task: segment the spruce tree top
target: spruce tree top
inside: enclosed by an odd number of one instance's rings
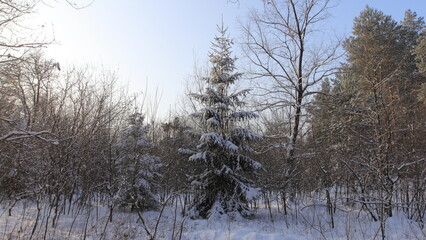
[[[236,58],[231,56],[232,54],[231,48],[233,44],[232,40],[227,35],[227,29],[223,25],[218,27],[219,35],[214,38],[209,56],[209,60],[212,65],[210,72],[210,76],[203,79],[208,85],[203,94],[191,94],[192,97],[196,99],[206,107],[197,113],[192,115],[199,118],[206,118],[210,130],[221,130],[221,134],[225,134],[235,122],[250,119],[257,117],[256,113],[248,112],[242,112],[232,111],[232,109],[243,106],[244,102],[240,99],[243,97],[250,91],[246,89],[233,93],[229,93],[230,86],[240,79],[243,74],[236,72],[235,62]]]

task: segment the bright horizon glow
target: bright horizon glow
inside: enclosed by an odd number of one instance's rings
[[[48,57],[60,62],[61,66],[86,64],[95,66],[102,66],[117,71],[121,86],[128,84],[129,93],[141,93],[148,89],[147,98],[153,98],[157,87],[161,97],[159,113],[159,118],[166,118],[169,110],[176,110],[178,99],[183,97],[187,77],[193,73],[194,63],[204,63],[207,58],[211,43],[216,33],[216,25],[221,23],[223,17],[225,25],[229,27],[229,33],[236,43],[233,49],[235,55],[240,58],[238,40],[241,35],[238,19],[242,22],[252,8],[261,10],[263,3],[259,0],[240,0],[239,4],[224,0],[166,0],[162,1],[142,0],[137,1],[95,0],[92,5],[77,11],[64,1],[58,1],[50,0],[52,7],[41,4],[35,24],[43,24],[55,39],[58,44],[50,45],[46,51]],[[397,0],[391,2],[384,0],[354,0],[331,1],[336,7],[330,10],[331,18],[323,24],[329,24],[328,28],[332,29],[331,35],[348,37],[352,30],[353,19],[368,5],[390,15],[397,21],[402,21],[405,10],[410,9],[420,16],[426,16],[426,1],[422,0],[403,1]],[[86,0],[76,0],[77,4],[87,2]]]

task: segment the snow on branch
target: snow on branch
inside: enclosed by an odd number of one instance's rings
[[[14,120],[6,118],[0,117],[0,120],[10,123],[13,123],[14,121]]]
[[[239,111],[237,112],[233,112],[230,116],[231,119],[238,121],[244,120],[248,120],[253,119],[258,117],[258,114],[254,113],[255,112],[243,111]]]
[[[208,119],[207,118],[207,122],[214,126],[220,126],[220,122],[216,117],[212,117]]]
[[[426,161],[426,158],[421,158],[417,160],[412,162],[408,162],[404,163],[397,168],[398,172],[399,171],[406,167],[416,164],[421,162]]]
[[[190,154],[194,154],[197,153],[193,150],[185,148],[179,148],[178,151],[180,153],[190,155]]]
[[[222,145],[223,138],[217,133],[213,132],[209,132],[211,133],[206,133],[201,136],[200,141],[203,142],[207,142],[219,145]]]
[[[244,170],[251,169],[255,169],[257,170],[262,169],[262,165],[258,162],[254,160],[249,157],[242,155],[238,155],[237,154],[236,159],[238,163],[238,166],[243,168]]]
[[[248,141],[254,141],[262,139],[262,136],[259,135],[249,130],[242,128],[234,128],[232,132],[232,137]]]
[[[206,161],[206,152],[199,152],[189,157],[189,160],[192,161],[198,160],[202,160]]]
[[[230,95],[230,98],[234,100],[239,100],[237,99],[241,96],[243,97],[247,95],[251,90],[249,89],[245,89],[234,93]]]
[[[234,151],[238,151],[239,149],[239,147],[232,142],[228,140],[226,141],[225,142],[224,147],[229,150]]]
[[[211,133],[206,133],[201,136],[200,141],[206,143],[210,143],[232,151],[238,151],[239,149],[239,147],[230,141],[225,139],[220,134],[213,132],[209,132]]]
[[[56,140],[48,139],[41,136],[47,134],[54,135],[48,131],[42,131],[36,132],[20,130],[13,130],[15,131],[10,131],[10,132],[0,137],[0,142],[7,141],[13,141],[27,138],[31,138],[33,137],[52,144],[57,145],[60,143]]]

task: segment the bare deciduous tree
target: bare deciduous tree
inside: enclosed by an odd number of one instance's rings
[[[281,144],[285,149],[284,159],[287,165],[285,188],[296,174],[296,159],[297,142],[300,137],[302,128],[304,108],[308,103],[309,96],[315,94],[316,85],[324,78],[333,74],[334,70],[332,63],[337,57],[337,44],[325,46],[317,43],[321,41],[321,35],[316,32],[318,24],[326,19],[330,1],[326,0],[264,0],[264,12],[253,11],[248,24],[242,27],[246,37],[244,44],[244,51],[251,63],[251,69],[248,70],[259,95],[257,105],[259,110],[267,110],[288,109],[289,117],[288,131],[289,133]]]

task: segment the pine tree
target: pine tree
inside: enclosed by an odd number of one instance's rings
[[[360,190],[359,198],[363,203],[363,207],[369,211],[373,219],[380,221],[382,233],[384,237],[385,223],[387,218],[393,215],[396,194],[402,184],[413,184],[416,180],[409,179],[418,171],[413,163],[420,158],[417,146],[421,146],[420,135],[423,131],[422,118],[416,99],[416,92],[420,76],[417,72],[412,50],[424,26],[423,18],[418,18],[415,13],[407,10],[405,20],[399,24],[389,16],[378,10],[367,7],[354,21],[353,36],[347,39],[344,46],[347,53],[347,61],[339,78],[340,82],[340,96],[347,100],[341,103],[342,114],[340,125],[347,138],[343,138],[340,145],[345,149],[340,151],[344,154],[340,158],[348,168],[350,174],[357,180],[352,188]]]
[[[202,171],[191,177],[192,185],[196,191],[196,195],[190,211],[192,218],[215,218],[225,214],[231,217],[241,216],[248,217],[252,215],[247,203],[257,196],[260,189],[255,187],[253,182],[248,176],[262,165],[242,153],[249,153],[253,151],[249,144],[252,141],[260,139],[260,136],[238,125],[239,122],[249,120],[257,117],[256,113],[239,110],[244,104],[241,98],[245,96],[249,90],[244,90],[231,93],[230,87],[240,79],[242,73],[235,73],[235,58],[231,57],[231,47],[233,43],[227,36],[227,29],[222,26],[217,28],[220,35],[215,37],[209,56],[209,60],[212,65],[210,72],[210,76],[203,79],[208,85],[202,94],[191,94],[192,98],[198,101],[204,107],[193,115],[200,125],[204,126],[196,152],[188,159],[203,166]]]
[[[155,185],[155,178],[160,176],[158,170],[162,165],[160,159],[156,156],[149,155],[149,151],[154,145],[146,136],[149,126],[143,125],[144,117],[141,113],[135,112],[128,117],[128,126],[122,132],[121,138],[117,146],[119,158],[118,163],[118,170],[120,178],[120,185],[116,200],[122,207],[126,208],[130,207],[131,210],[142,210],[156,209],[158,206],[157,198],[153,192]]]

